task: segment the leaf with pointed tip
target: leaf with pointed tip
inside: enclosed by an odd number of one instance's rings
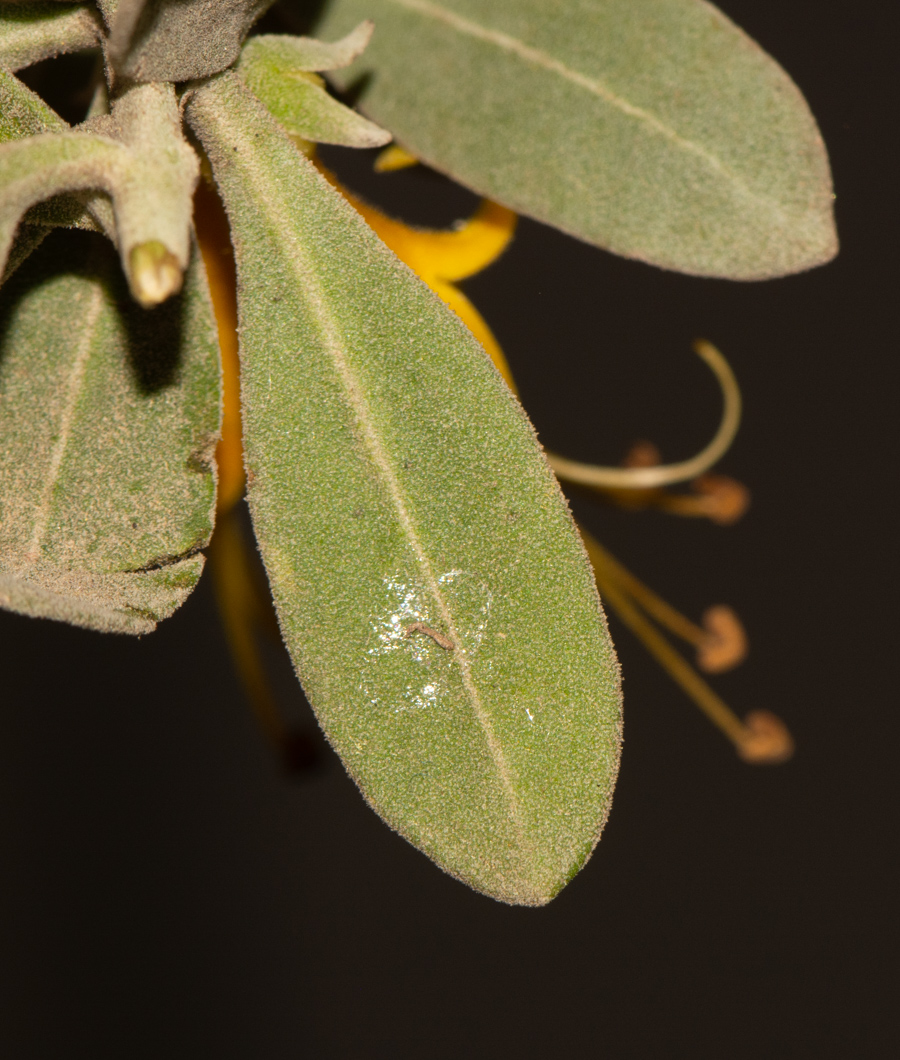
[[[351,147],[366,148],[386,145],[392,138],[390,134],[329,95],[315,73],[308,72],[308,63],[316,60],[309,52],[307,39],[288,36],[267,35],[252,37],[243,49],[236,71],[258,98],[288,133],[308,141],[335,144]]]
[[[281,69],[308,72],[320,72],[334,70],[348,66],[363,53],[371,39],[375,24],[370,20],[364,20],[342,39],[332,43],[324,42],[312,37],[271,35],[259,35],[248,40],[242,51],[242,59],[259,46],[259,42],[265,42],[265,52]]]
[[[36,94],[10,72],[0,69],[0,143],[24,138],[46,132],[60,132],[69,130],[68,124]]]
[[[101,38],[101,28],[96,14],[87,7],[51,2],[6,5],[0,9],[0,68],[13,71],[57,55],[97,47]]]
[[[251,512],[288,648],[322,726],[370,804],[394,827],[447,870],[479,890],[510,903],[538,905],[549,901],[589,857],[606,819],[618,760],[620,704],[617,664],[586,558],[566,505],[521,407],[463,323],[395,257],[295,147],[234,74],[225,73],[190,95],[185,114],[207,153],[232,226],[238,272],[243,412]]]
[[[136,307],[124,289],[112,250],[100,237],[58,232],[8,282],[0,296],[0,488],[0,607],[102,630],[135,633],[149,632],[182,603],[198,579],[211,530],[215,493],[212,459],[219,423],[219,369],[215,327],[200,255],[194,253],[182,295],[149,312]]]
[[[212,75],[228,67],[236,60],[249,28],[275,0],[118,0],[111,18],[109,57],[118,73],[141,82],[161,81],[180,82]],[[103,11],[109,21],[111,15]]]
[[[619,254],[692,274],[750,280],[792,273],[826,262],[836,253],[830,172],[822,139],[802,95],[784,71],[732,22],[705,0],[375,0],[331,0],[316,32],[336,37],[364,17],[373,17],[378,30],[361,60],[333,79],[341,86],[360,82],[359,107],[418,157],[484,195]]]

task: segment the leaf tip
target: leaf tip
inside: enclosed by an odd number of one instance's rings
[[[176,256],[159,241],[149,241],[134,247],[129,256],[129,279],[133,295],[143,308],[147,309],[159,305],[181,289],[183,278],[183,269]]]

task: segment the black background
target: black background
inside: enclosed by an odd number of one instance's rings
[[[898,757],[896,498],[898,153],[896,148],[898,11],[890,0],[780,4],[727,0],[721,6],[792,73],[820,122],[833,162],[842,250],[837,262],[805,275],[752,286],[697,280],[622,261],[526,221],[504,260],[465,286],[508,351],[529,411],[545,445],[574,456],[614,464],[635,438],[650,437],[674,460],[703,445],[719,417],[717,389],[688,346],[700,334],[726,351],[743,386],[747,418],[721,468],[753,489],[752,510],[733,528],[619,512],[576,496],[575,511],[624,562],[692,616],[716,601],[733,604],[749,629],[752,653],[744,666],[714,683],[740,712],[763,706],[785,717],[798,742],[794,761],[770,770],[745,766],[614,620],[626,689],[626,742],[621,778],[606,835],[588,866],[548,908],[533,910],[500,906],[448,878],[378,821],[323,744],[317,769],[288,778],[257,731],[226,653],[207,578],[177,616],[141,640],[109,637],[0,614],[3,668],[0,767],[0,1054],[12,1058],[333,1058],[588,1057],[896,1057],[896,762]],[[446,224],[475,201],[420,171],[369,179],[364,161],[330,153],[346,176],[413,220]],[[277,678],[291,710],[300,699],[281,663]]]

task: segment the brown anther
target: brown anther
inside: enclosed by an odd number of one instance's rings
[[[622,462],[622,466],[630,468],[651,467],[661,463],[661,453],[655,444],[647,440],[639,440],[632,445],[626,454]]]
[[[702,508],[704,514],[714,522],[721,525],[729,525],[739,520],[746,512],[750,503],[750,493],[747,487],[738,481],[728,476],[712,474],[705,474],[692,481],[691,486],[692,490],[699,495],[698,502]]]
[[[771,765],[783,763],[792,757],[794,750],[794,742],[786,726],[775,714],[765,710],[757,710],[747,714],[744,719],[746,734],[737,745],[738,755],[746,762],[752,764]]]
[[[697,666],[706,673],[721,673],[733,668],[744,660],[748,651],[748,640],[743,626],[733,609],[725,605],[718,605],[708,608],[703,614],[703,624],[707,635],[698,646],[697,655]]]

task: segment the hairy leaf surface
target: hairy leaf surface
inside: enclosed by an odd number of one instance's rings
[[[617,665],[585,555],[562,497],[521,408],[468,330],[381,242],[303,156],[233,74],[224,74],[192,95],[185,113],[207,152],[232,224],[239,280],[243,408],[250,508],[286,642],[321,724],[366,798],[389,823],[451,873],[497,899],[540,905],[550,899],[588,858],[606,818],[618,760],[620,707]]]
[[[98,237],[62,234],[53,237],[9,280],[0,297],[0,571],[0,607],[97,629],[133,633],[147,632],[182,603],[198,579],[211,530],[215,488],[211,462],[219,424],[219,370],[214,321],[199,254],[194,253],[183,294],[151,312],[136,307],[124,286],[113,251]],[[79,262],[79,248],[87,245],[91,252]]]
[[[276,35],[263,35],[252,38],[244,48],[236,70],[248,86],[289,134],[310,141],[362,148],[386,145],[392,138],[390,134],[329,95],[318,76],[310,71],[310,65],[325,59],[324,51],[328,46],[302,38]],[[350,49],[341,47],[340,41],[335,47],[335,59],[341,61]],[[317,50],[309,45],[320,45]]]
[[[107,4],[104,14],[111,23],[109,55],[117,71],[137,81],[184,81],[214,74],[230,66],[238,56],[244,37],[258,17],[272,4],[272,0],[126,0],[117,0],[116,4]]]
[[[172,85],[138,85],[117,100],[112,116],[96,120],[106,135],[74,131],[41,134],[0,144],[0,271],[4,266],[17,227],[26,209],[65,191],[101,190],[110,196],[114,202],[116,237],[125,270],[135,296],[145,305],[157,304],[179,287],[189,253],[192,195],[199,172],[198,159],[182,137]],[[148,247],[154,256],[149,263],[142,251]]]
[[[69,129],[67,123],[35,93],[8,71],[0,70],[0,143],[35,135],[45,132],[61,132]]]
[[[101,35],[101,28],[96,13],[86,7],[52,2],[37,3],[7,4],[0,8],[0,69],[16,70],[57,55],[98,46]]]
[[[428,0],[332,0],[316,32],[335,37],[369,16],[377,26],[371,45],[354,65],[334,78],[343,87],[358,81],[361,108],[419,157],[481,193],[617,253],[688,273],[743,279],[760,279],[807,269],[830,259],[836,251],[830,172],[821,136],[802,96],[785,72],[733,23],[703,0]]]

